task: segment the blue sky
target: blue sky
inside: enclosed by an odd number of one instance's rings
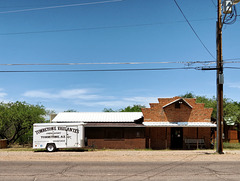
[[[201,44],[183,17],[173,0],[166,1],[156,0],[53,0],[0,0],[0,60],[1,64],[32,64],[65,63],[105,63],[128,62],[168,62],[191,61],[215,61]],[[119,109],[134,104],[141,104],[146,106],[150,103],[157,102],[157,98],[164,97],[172,97],[191,92],[197,95],[211,97],[216,95],[216,71],[186,70],[163,70],[161,71],[132,71],[110,72],[80,72],[16,73],[0,73],[0,101],[25,101],[31,104],[40,104],[56,112],[72,109],[79,111],[101,111],[105,108]],[[194,1],[190,0],[176,1],[205,45],[212,54],[216,56],[216,22],[217,10],[214,4],[215,0]],[[188,67],[183,64],[169,63],[167,64],[108,65],[69,65],[65,66],[39,65],[0,66],[2,71],[43,70],[67,70],[124,69],[164,68],[168,67],[173,68]],[[230,59],[239,58],[239,42],[240,16],[234,25],[223,26],[223,59]],[[225,69],[224,73],[225,77],[224,96],[240,102],[240,85],[239,70]],[[239,64],[226,64],[226,66],[239,66]],[[240,4],[236,4],[237,9],[240,13]],[[191,66],[201,66],[204,64],[194,64]]]

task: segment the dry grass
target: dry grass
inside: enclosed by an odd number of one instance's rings
[[[223,145],[224,150],[225,149],[229,149],[240,150],[240,143],[232,143],[224,142]]]

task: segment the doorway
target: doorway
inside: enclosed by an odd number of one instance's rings
[[[172,127],[171,130],[171,149],[182,149],[183,147],[183,128],[181,127]]]

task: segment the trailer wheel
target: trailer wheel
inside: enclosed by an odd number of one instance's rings
[[[47,144],[46,149],[48,152],[53,152],[57,149],[56,148],[55,144]]]

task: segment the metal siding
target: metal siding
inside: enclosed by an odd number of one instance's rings
[[[86,122],[84,123],[93,122],[134,122],[134,121],[142,118],[143,116],[142,112],[116,112],[112,113],[106,112],[78,112],[80,113],[73,112],[75,113],[63,112],[65,113],[60,113],[54,118],[52,122]]]
[[[147,127],[216,127],[216,124],[205,122],[143,122],[143,126],[144,125]]]

